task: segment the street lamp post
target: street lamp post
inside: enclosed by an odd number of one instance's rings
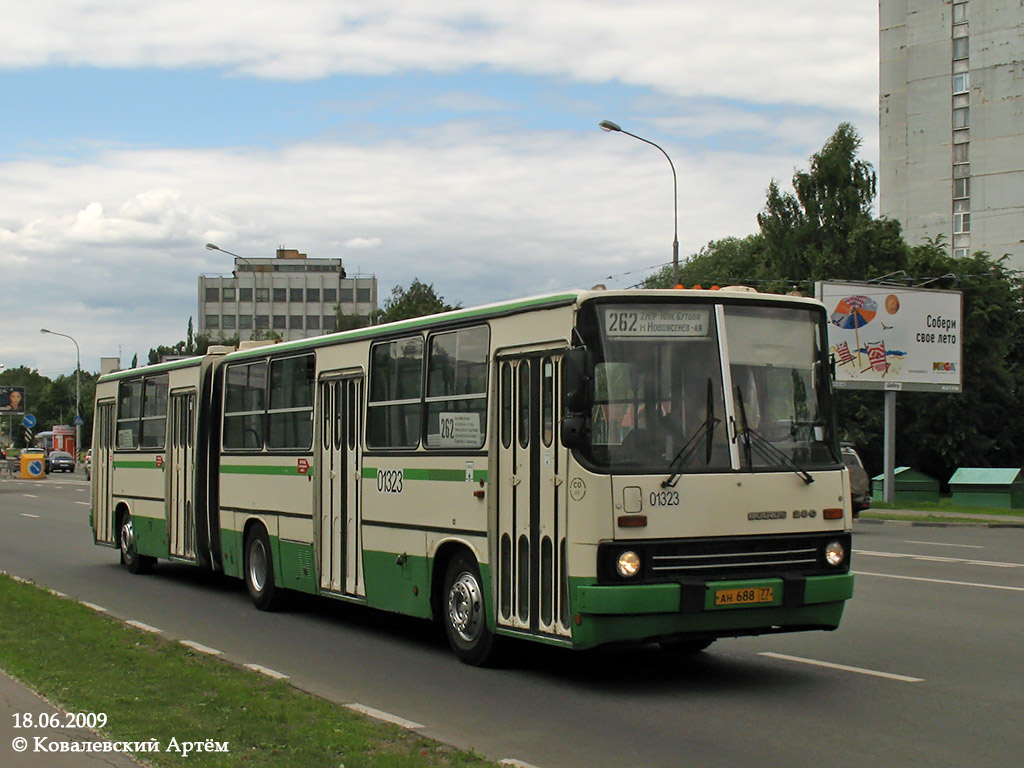
[[[626,131],[612,121],[604,120],[599,123],[599,127],[605,132],[620,132],[652,146],[659,150],[667,159],[672,170],[673,184],[673,203],[674,225],[673,254],[673,286],[678,285],[679,277],[678,242],[678,202],[677,179],[676,171],[671,159],[666,151],[659,145],[638,135]]]
[[[81,369],[80,356],[80,348],[78,343],[72,336],[43,328],[41,328],[40,333],[59,336],[70,339],[74,344],[76,348],[76,404],[74,421],[76,438],[75,445],[75,459],[77,463],[77,457],[81,447],[80,436],[81,429],[80,388],[80,373]]]

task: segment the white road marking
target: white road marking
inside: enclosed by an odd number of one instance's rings
[[[265,675],[275,679],[284,680],[289,679],[289,676],[258,664],[244,664],[243,666],[249,669]]]
[[[1024,568],[1024,563],[989,561],[915,554],[869,551],[855,550],[855,554],[863,556],[889,558],[905,558],[919,561],[948,563],[1007,568]]]
[[[223,655],[222,651],[209,647],[193,641],[185,640],[181,640],[180,643],[198,652],[214,656]]]
[[[74,504],[81,505],[89,506],[92,504],[89,502],[75,501]]]
[[[24,497],[29,498],[38,498],[38,496],[37,495],[29,494],[22,494]]]
[[[395,715],[356,703],[350,703],[343,706],[349,709],[372,718],[397,725],[405,729],[410,730],[422,729],[426,726],[399,717]]]
[[[127,620],[125,623],[143,631],[156,634],[160,634],[162,630],[141,622],[133,620]]]
[[[979,549],[985,549],[985,547],[980,545],[955,544],[951,543],[930,542],[923,541],[905,540],[904,543],[913,544],[933,546],[962,548]]]
[[[38,519],[40,516],[38,515],[26,513],[19,513],[22,514],[20,515],[25,517]]]
[[[1003,585],[998,585],[929,578],[855,571],[855,575],[860,576],[870,576],[942,584],[993,589],[1008,591],[1013,591],[1024,592],[1024,587],[1019,587]]]
[[[920,678],[912,677],[862,668],[838,664],[799,657],[762,651],[759,655],[777,659],[833,669],[903,682],[912,683],[925,682]]]

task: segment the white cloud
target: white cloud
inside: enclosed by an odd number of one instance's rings
[[[230,257],[203,248],[210,241],[244,256],[269,256],[283,242],[315,257],[343,257],[349,270],[378,275],[381,295],[416,278],[433,283],[446,298],[469,305],[602,281],[624,288],[642,278],[642,270],[670,260],[672,231],[671,178],[662,157],[636,141],[616,140],[596,130],[584,136],[551,132],[504,137],[434,134],[431,141],[392,142],[380,147],[311,142],[272,152],[261,150],[109,150],[83,163],[34,161],[0,165],[0,208],[8,216],[0,230],[0,268],[7,286],[4,363],[39,365],[55,356],[37,338],[42,316],[55,329],[74,333],[82,345],[84,365],[95,370],[99,356],[145,354],[150,347],[183,339],[187,318],[197,312],[197,275],[230,272]],[[680,253],[693,253],[708,239],[753,232],[769,178],[787,177],[800,158],[785,154],[738,155],[726,151],[678,154]],[[18,193],[27,183],[36,189],[27,201]]]
[[[287,3],[252,0],[180,0],[168,4],[143,0],[109,0],[100,7],[87,0],[37,0],[5,15],[0,32],[0,67],[13,68],[59,64],[107,67],[223,67],[234,73],[265,78],[306,79],[341,73],[384,74],[407,71],[451,72],[480,66],[508,72],[561,76],[589,82],[619,81],[679,96],[710,95],[761,102],[829,105],[834,108],[875,109],[877,60],[877,5],[863,0],[783,0],[767,3],[756,0],[645,0],[627,4],[612,0],[531,0],[489,4],[460,0],[411,3],[404,0],[295,0]]]

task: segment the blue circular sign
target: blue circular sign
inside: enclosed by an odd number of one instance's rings
[[[33,460],[28,462],[27,469],[29,475],[33,477],[41,477],[44,473],[44,463],[40,460]]]
[[[35,416],[31,414],[24,414],[22,421],[23,426],[31,429],[36,426],[37,420]]]

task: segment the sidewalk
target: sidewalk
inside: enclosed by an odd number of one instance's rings
[[[0,670],[0,764],[6,768],[98,768],[113,766],[117,768],[140,768],[140,764],[125,754],[112,751],[49,751],[49,745],[64,743],[75,744],[81,750],[89,748],[86,743],[103,744],[106,740],[89,730],[82,728],[64,728],[68,715],[47,702],[29,689]],[[51,728],[15,728],[29,715],[34,723],[38,723],[41,715],[56,719],[61,727]]]
[[[862,512],[859,521],[864,522],[883,522],[890,517],[933,518],[952,520],[949,524],[973,524],[991,527],[1019,527],[1024,528],[1024,516],[1005,514],[1000,514],[998,510],[994,510],[990,513],[972,513],[937,511],[874,509],[867,509]],[[929,521],[923,524],[942,525],[940,522]],[[884,516],[879,519],[873,518],[874,515]]]

